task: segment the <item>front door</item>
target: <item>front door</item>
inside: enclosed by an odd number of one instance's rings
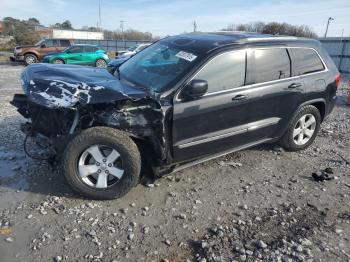
[[[205,155],[223,151],[244,144],[247,136],[247,129],[246,124],[248,123],[247,106],[248,101],[244,98],[245,93],[237,90],[245,84],[246,56],[246,50],[239,50],[224,53],[218,55],[208,62],[192,79],[199,79],[208,81],[208,91],[204,96],[196,100],[188,101],[183,101],[178,98],[174,98],[173,135],[173,152],[175,161],[180,161],[192,159]]]
[[[66,62],[69,64],[79,64],[83,63],[84,57],[84,47],[82,46],[76,45],[78,46],[73,46],[68,50],[67,51],[66,58]]]

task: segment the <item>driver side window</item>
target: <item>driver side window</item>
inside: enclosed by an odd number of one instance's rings
[[[73,46],[75,47],[71,47],[69,50],[70,53],[82,53],[83,51],[83,47],[79,46]]]
[[[212,93],[231,89],[237,87],[243,86],[245,82],[246,60],[246,50],[240,50],[238,51],[233,51],[221,54],[218,55],[207,63],[197,74],[194,78],[197,79],[206,80],[208,83],[208,94]]]

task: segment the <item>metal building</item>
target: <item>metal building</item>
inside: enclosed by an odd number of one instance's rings
[[[350,37],[328,37],[326,38],[321,38],[317,39],[322,43],[323,46],[328,52],[341,73],[350,73]]]

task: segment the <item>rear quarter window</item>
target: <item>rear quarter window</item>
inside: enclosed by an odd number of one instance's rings
[[[85,52],[96,52],[97,50],[97,48],[93,46],[85,46]]]
[[[294,68],[294,76],[295,74],[297,76],[315,72],[323,71],[325,68],[319,56],[316,52],[316,51],[312,49],[300,48],[292,48],[291,50],[293,54],[293,59],[292,57]]]
[[[259,83],[271,81],[281,79],[287,78],[291,76],[291,65],[289,55],[286,48],[273,48],[269,49],[254,49],[255,67],[255,83]]]
[[[70,45],[70,41],[68,40],[60,40],[60,46],[65,47],[71,46]]]

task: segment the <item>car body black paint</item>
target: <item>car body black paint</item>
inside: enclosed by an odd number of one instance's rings
[[[38,108],[44,108],[47,114],[58,111],[57,120],[66,123],[53,133],[36,130],[52,138],[69,135],[69,130],[73,122],[74,114],[79,111],[79,122],[75,131],[99,125],[114,127],[125,131],[135,138],[150,142],[153,154],[152,163],[155,170],[160,173],[163,169],[168,171],[184,163],[213,154],[241,148],[262,142],[273,141],[282,136],[294,113],[302,105],[320,103],[324,105],[325,117],[333,109],[336,96],[335,77],[338,71],[327,53],[316,40],[269,36],[256,34],[222,33],[197,33],[170,37],[160,40],[189,52],[198,54],[199,59],[195,60],[192,67],[182,75],[181,80],[159,93],[150,93],[125,81],[120,81],[102,69],[83,68],[78,66],[56,65],[34,65],[27,68],[23,74],[22,79],[26,96],[15,97],[12,104],[19,108],[19,112],[26,117],[34,118]],[[236,50],[253,50],[257,48],[285,48],[293,61],[293,48],[310,48],[319,54],[326,66],[325,71],[262,83],[255,83],[255,67],[252,51],[247,52],[247,67],[244,86],[222,92],[206,95],[196,100],[183,100],[180,94],[199,69],[217,55]],[[63,104],[56,103],[62,97],[66,98]],[[293,62],[291,72],[295,71]],[[64,116],[65,120],[59,118]]]

